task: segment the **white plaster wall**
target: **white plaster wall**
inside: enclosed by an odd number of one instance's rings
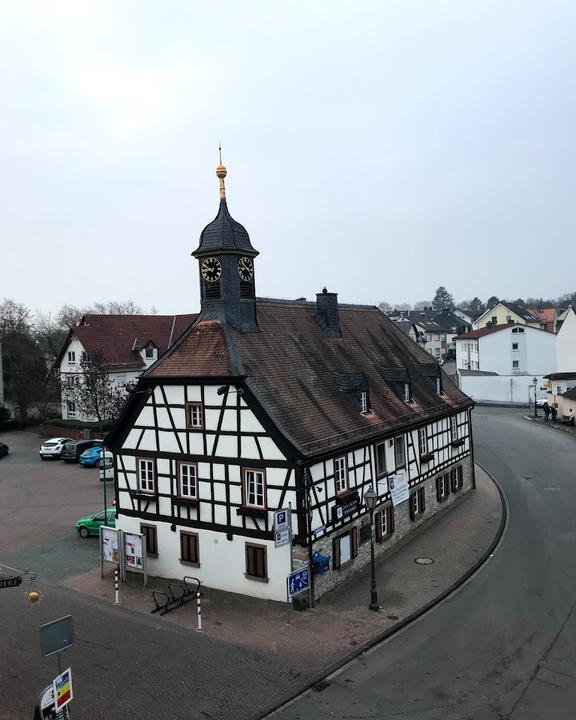
[[[208,530],[177,526],[174,533],[170,528],[170,523],[162,522],[151,522],[146,519],[145,524],[157,526],[158,558],[147,558],[147,570],[150,575],[168,578],[182,578],[185,574],[199,578],[204,586],[269,600],[286,601],[286,578],[290,570],[289,544],[275,550],[273,541],[262,541],[235,535],[232,541],[227,540],[225,534]],[[267,546],[268,583],[245,578],[245,546],[246,542]],[[180,530],[197,533],[199,537],[199,553],[200,567],[194,567],[180,561]],[[119,514],[115,526],[125,531],[140,532],[140,519]]]
[[[576,371],[576,313],[570,309],[557,335],[557,372],[572,372]]]
[[[457,369],[480,369],[479,366],[478,339],[468,339],[466,340],[459,340],[455,341],[456,349],[456,365]]]
[[[528,406],[529,400],[533,400],[533,375],[484,376],[460,376],[460,386],[463,392],[478,402],[486,402]],[[542,387],[545,382],[542,375],[537,375],[537,398],[543,398],[546,394]]]
[[[525,325],[520,328],[525,332],[513,332],[513,326],[479,338],[480,352],[480,370],[494,372],[500,375],[512,375],[518,372],[524,372],[530,375],[543,375],[555,371],[556,365],[556,340],[554,335]],[[521,365],[518,369],[513,368],[513,360],[518,360]],[[519,347],[517,351],[512,350],[512,343],[518,343]]]

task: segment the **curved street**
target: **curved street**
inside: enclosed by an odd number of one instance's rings
[[[523,418],[526,411],[500,408],[475,408],[474,417],[476,460],[499,481],[508,503],[508,524],[492,558],[451,596],[402,631],[353,662],[322,685],[274,715],[284,720],[332,718],[351,719],[409,718],[413,720],[557,720],[576,717],[576,461],[576,436],[556,431]]]

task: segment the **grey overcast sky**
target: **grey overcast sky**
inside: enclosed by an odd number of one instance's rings
[[[1,251],[0,294],[44,312],[55,312],[62,304],[129,299],[163,313],[195,312],[199,307],[198,272],[191,254],[202,230],[217,212],[217,144],[222,141],[230,211],[247,229],[260,255],[255,264],[258,295],[310,299],[325,285],[345,302],[373,303],[430,300],[437,285],[445,285],[457,299],[561,294],[575,289],[576,4],[571,0],[444,0],[316,1],[78,0],[3,0],[0,6],[0,213]]]

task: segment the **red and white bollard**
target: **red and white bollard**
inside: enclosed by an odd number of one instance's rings
[[[198,631],[202,631],[202,626],[201,605],[201,598],[200,591],[197,591],[197,629]]]
[[[117,566],[114,571],[114,604],[119,604],[119,570],[118,566]]]

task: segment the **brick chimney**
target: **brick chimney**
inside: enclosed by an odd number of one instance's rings
[[[324,286],[322,293],[316,293],[317,302],[316,307],[316,318],[324,330],[332,337],[341,337],[342,334],[340,329],[339,318],[337,293],[329,293]]]

